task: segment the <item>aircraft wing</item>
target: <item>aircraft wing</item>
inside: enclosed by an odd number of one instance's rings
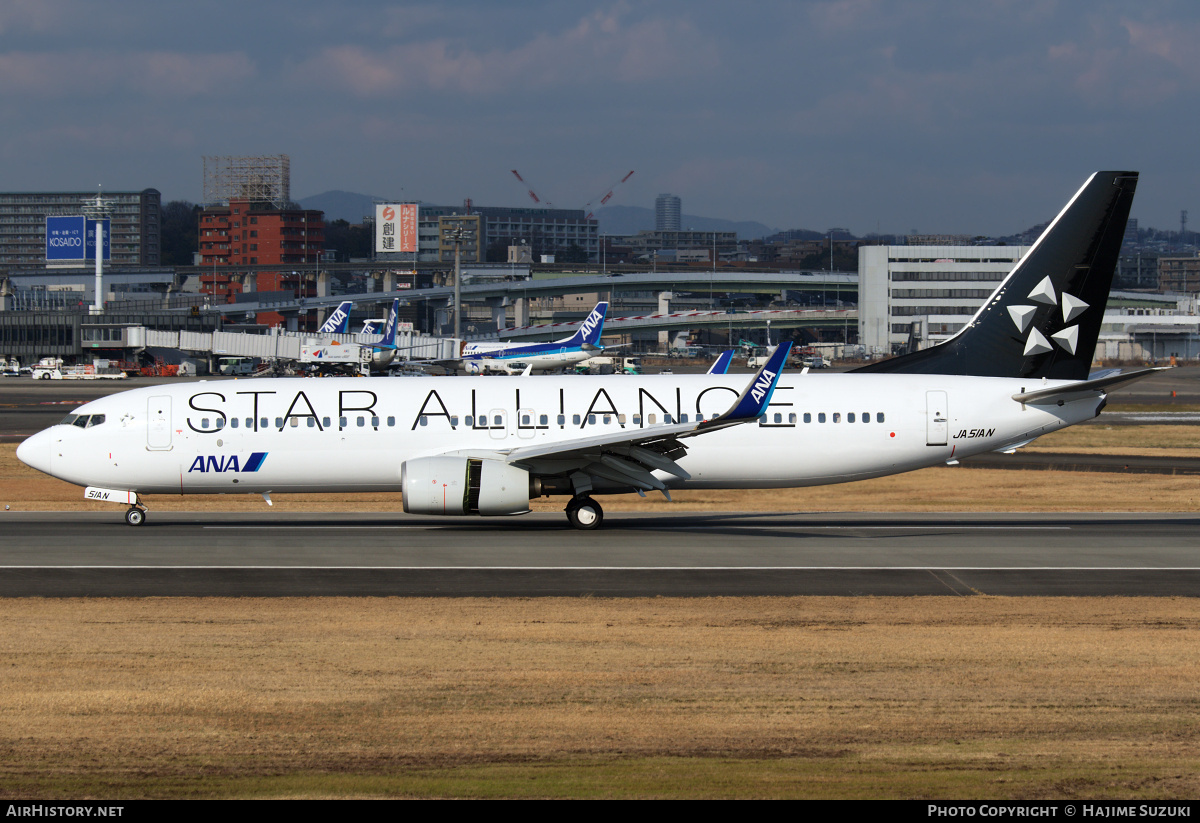
[[[599,478],[632,487],[641,493],[655,488],[669,497],[667,487],[651,472],[659,470],[686,480],[691,475],[675,462],[688,452],[684,440],[728,427],[756,421],[766,410],[792,344],[780,345],[727,411],[711,420],[631,428],[549,444],[497,450],[494,454],[508,463],[542,474],[570,475],[576,494],[592,490],[592,479]]]

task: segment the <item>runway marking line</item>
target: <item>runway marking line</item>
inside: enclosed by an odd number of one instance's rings
[[[1014,567],[885,566],[611,566],[334,566],[281,565],[267,566],[256,565],[236,566],[219,565],[201,566],[166,565],[0,565],[0,570],[46,570],[51,569],[96,570],[110,569],[117,570],[262,570],[277,571],[284,570],[413,571],[694,571],[884,571],[957,572],[980,571],[1108,571],[1131,572],[1143,571],[1160,572],[1200,572],[1200,567],[1030,567],[1026,566]]]

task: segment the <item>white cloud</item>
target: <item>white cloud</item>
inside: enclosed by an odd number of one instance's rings
[[[87,93],[121,91],[131,91],[151,96],[184,97],[217,93],[228,89],[230,85],[251,79],[257,73],[254,64],[244,53],[206,54],[190,54],[166,52],[116,53],[93,53],[77,51],[67,54],[23,52],[0,53],[0,96],[31,95],[42,97],[72,97]]]
[[[557,32],[538,32],[512,48],[479,48],[453,38],[437,38],[376,49],[350,43],[328,47],[302,66],[301,76],[325,78],[328,85],[350,89],[355,94],[366,97],[418,91],[432,91],[479,95],[573,87],[572,95],[586,91],[578,84],[615,79],[624,83],[641,83],[683,77],[693,78],[718,64],[719,41],[703,33],[686,18],[653,18],[626,22],[627,10],[619,6],[583,17],[571,27]]]

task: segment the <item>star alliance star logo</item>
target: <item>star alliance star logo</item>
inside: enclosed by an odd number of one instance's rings
[[[1028,299],[1034,302],[1052,306],[1061,306],[1064,323],[1068,323],[1083,313],[1090,306],[1086,302],[1063,291],[1061,305],[1048,275],[1029,293]],[[1029,331],[1024,351],[1025,356],[1036,355],[1052,351],[1053,345],[1044,335],[1035,328],[1030,328],[1030,324],[1038,307],[1033,305],[1014,305],[1007,308],[1009,313],[1020,334]],[[1077,352],[1079,325],[1072,325],[1050,336],[1053,341],[1064,350],[1073,355]]]

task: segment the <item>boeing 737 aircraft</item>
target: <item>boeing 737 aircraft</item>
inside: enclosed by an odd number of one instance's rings
[[[432,515],[514,515],[528,512],[531,497],[565,495],[567,520],[576,528],[595,529],[604,518],[598,495],[689,488],[772,488],[838,483],[888,475],[954,461],[976,453],[1012,451],[1044,434],[1097,416],[1111,388],[1147,375],[1151,370],[1089,378],[1089,370],[1137,180],[1134,172],[1100,172],[1091,176],[965,327],[940,345],[841,374],[781,374],[789,347],[783,344],[750,380],[735,375],[535,376],[503,380],[382,378],[299,381],[260,379],[145,387],[88,402],[58,424],[23,441],[16,454],[25,464],[85,488],[86,499],[127,504],[126,522],[138,526],[145,518],[144,494],[257,493],[400,491],[405,512]]]
[[[477,374],[494,367],[500,371],[506,363],[520,362],[528,365],[534,373],[567,368],[595,356],[604,349],[599,343],[608,306],[608,302],[599,302],[573,336],[554,342],[532,343],[479,342],[465,344],[460,355],[462,364],[468,373]]]

